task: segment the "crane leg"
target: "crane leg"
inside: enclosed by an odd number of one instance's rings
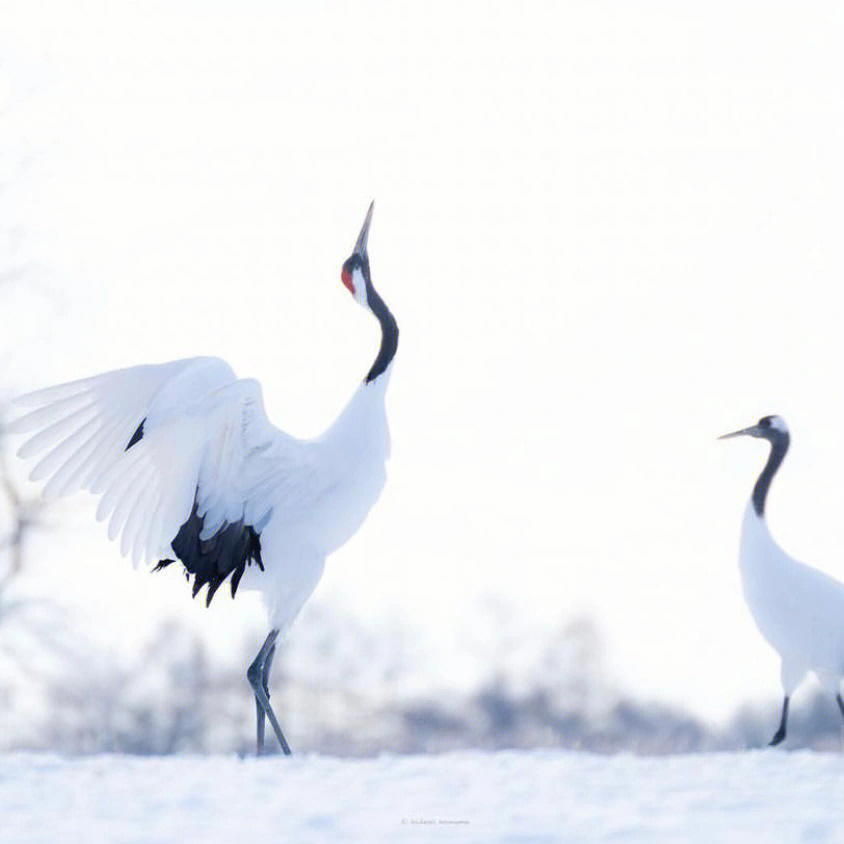
[[[290,755],[291,751],[284,737],[269,701],[268,681],[269,673],[275,649],[275,644],[279,631],[272,629],[255,659],[247,671],[247,677],[255,695],[257,716],[257,755],[260,755],[263,749],[264,729],[265,725],[264,718],[268,718],[283,751],[285,755]]]
[[[773,738],[769,743],[769,746],[774,746],[783,741],[786,736],[786,727],[788,714],[789,698],[787,694],[784,698],[780,724]]]
[[[257,720],[257,735],[256,756],[262,755],[264,746],[265,730],[265,713],[256,695],[255,700]]]
[[[844,701],[839,691],[836,696],[836,700],[843,717],[844,717]]]
[[[254,691],[256,677],[263,686],[268,700],[269,695],[264,682],[265,672],[264,667],[269,656],[270,650],[274,649],[274,644],[271,640],[272,634],[270,634],[247,672],[247,677]],[[263,751],[265,732],[265,710],[256,692],[255,697],[257,724],[257,744],[256,755],[261,755]],[[266,646],[271,642],[270,649]]]
[[[261,755],[264,746],[265,724],[265,712],[256,695],[257,725],[257,755]],[[263,666],[262,673],[262,683],[268,701],[270,697],[268,685],[269,675],[276,648],[276,644],[273,644],[266,656]]]

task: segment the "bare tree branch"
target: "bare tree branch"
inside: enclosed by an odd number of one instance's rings
[[[32,530],[41,526],[45,504],[40,497],[25,497],[17,486],[9,467],[6,449],[7,434],[2,420],[5,415],[0,408],[0,487],[8,513],[7,520],[11,527],[5,535],[0,535],[0,622],[5,614],[5,599],[9,586],[21,573],[24,567],[26,542]]]

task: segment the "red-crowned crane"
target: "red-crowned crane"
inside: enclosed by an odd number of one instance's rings
[[[341,280],[357,302],[373,314],[381,328],[381,344],[371,368],[336,421],[320,437],[299,440],[272,426],[265,413],[259,382],[237,378],[224,360],[205,357],[123,369],[30,393],[16,402],[32,409],[12,424],[11,432],[31,434],[17,453],[24,458],[40,456],[29,477],[46,482],[42,493],[49,498],[87,490],[100,498],[96,518],[108,521],[108,534],[134,562],[157,561],[156,570],[180,560],[193,584],[193,596],[207,583],[206,605],[228,577],[232,596],[241,588],[260,591],[267,607],[270,632],[246,673],[257,703],[257,754],[263,750],[266,716],[285,754],[291,753],[269,701],[268,681],[277,639],[290,626],[322,576],[325,558],[355,534],[383,490],[390,445],[384,399],[398,342],[397,322],[372,284],[367,246],[372,210],[371,204],[352,253],[342,266]]]
[[[810,672],[814,673],[824,688],[834,696],[843,716],[844,708],[840,687],[844,671],[844,585],[825,574],[793,559],[780,548],[770,534],[765,516],[765,505],[770,484],[784,458],[790,443],[789,430],[780,416],[766,416],[750,427],[725,435],[720,440],[745,435],[765,439],[771,447],[767,462],[755,485],[745,511],[740,544],[740,566],[744,596],[760,632],[781,657],[781,678],[784,694],[780,724],[770,743],[775,746],[785,739],[790,696]]]

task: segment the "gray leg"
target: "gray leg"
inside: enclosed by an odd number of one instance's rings
[[[265,728],[265,710],[257,694],[254,690],[255,685],[254,681],[255,677],[262,678],[264,669],[263,667],[268,655],[268,645],[273,646],[271,645],[272,633],[270,633],[252,664],[250,666],[247,672],[247,677],[253,689],[255,696],[257,723],[257,744],[256,755],[261,755],[264,746]]]
[[[265,713],[260,702],[256,695],[257,725],[257,755],[261,755],[263,750],[265,729]],[[268,684],[269,676],[276,647],[274,643],[266,656],[263,666],[262,673],[262,681],[263,689],[269,701],[270,695]]]
[[[269,651],[265,660],[262,675],[262,685],[269,700],[270,694],[268,686],[271,667],[276,648],[274,643],[272,647]]]
[[[267,684],[268,676],[275,648],[275,644],[279,631],[272,630],[265,641],[256,658],[247,671],[247,676],[256,698],[257,722],[257,754],[260,755],[263,749],[264,729],[264,716],[268,718],[283,751],[288,756],[291,752],[269,702],[269,696]]]
[[[776,745],[783,741],[786,736],[786,727],[788,712],[789,698],[786,694],[784,698],[781,720],[779,727],[773,738],[769,743],[770,747]]]
[[[256,695],[255,700],[257,719],[257,735],[256,756],[262,755],[264,746],[265,728],[265,714],[260,702]]]

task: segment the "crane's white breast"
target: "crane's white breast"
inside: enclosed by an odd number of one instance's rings
[[[844,587],[832,578],[789,557],[773,540],[763,519],[759,518],[750,503],[743,525],[740,558],[743,590],[746,602],[761,633],[787,663],[804,671],[821,670],[837,673],[844,671]]]

